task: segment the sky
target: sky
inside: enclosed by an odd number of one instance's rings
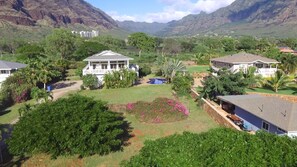
[[[178,20],[187,15],[192,14],[198,14],[202,11],[207,12],[205,13],[210,13],[222,7],[229,5],[236,0],[85,0],[94,6],[102,10],[109,15],[114,19],[120,21],[128,20],[144,22],[160,22],[165,23],[174,20]]]

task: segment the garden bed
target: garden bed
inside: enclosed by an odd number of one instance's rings
[[[135,115],[138,120],[142,122],[151,123],[162,123],[173,122],[183,120],[187,118],[189,114],[189,112],[187,108],[181,103],[175,100],[170,99],[166,98],[158,98],[151,102],[147,102],[139,101],[135,103],[128,103],[127,106],[127,112],[132,114]]]

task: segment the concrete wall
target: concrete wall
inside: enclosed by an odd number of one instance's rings
[[[239,129],[235,128],[234,124],[228,121],[228,119],[218,113],[214,107],[209,103],[206,101],[204,101],[204,104],[202,106],[203,110],[207,112],[209,116],[213,118],[217,123],[225,127],[230,128],[237,129],[237,130]]]

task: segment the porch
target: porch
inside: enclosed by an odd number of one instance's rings
[[[89,61],[87,66],[83,69],[83,75],[92,74],[99,75],[103,75],[109,72],[116,71],[118,71],[122,69],[126,69],[129,68],[129,61],[103,61],[91,62]]]

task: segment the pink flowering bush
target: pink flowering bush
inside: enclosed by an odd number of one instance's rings
[[[175,100],[170,99],[166,98],[158,98],[151,102],[147,102],[139,101],[135,103],[128,103],[126,106],[126,111],[130,113],[135,115],[140,121],[150,123],[161,123],[172,122],[182,120],[187,118],[189,114],[189,112],[187,108],[181,103]]]

